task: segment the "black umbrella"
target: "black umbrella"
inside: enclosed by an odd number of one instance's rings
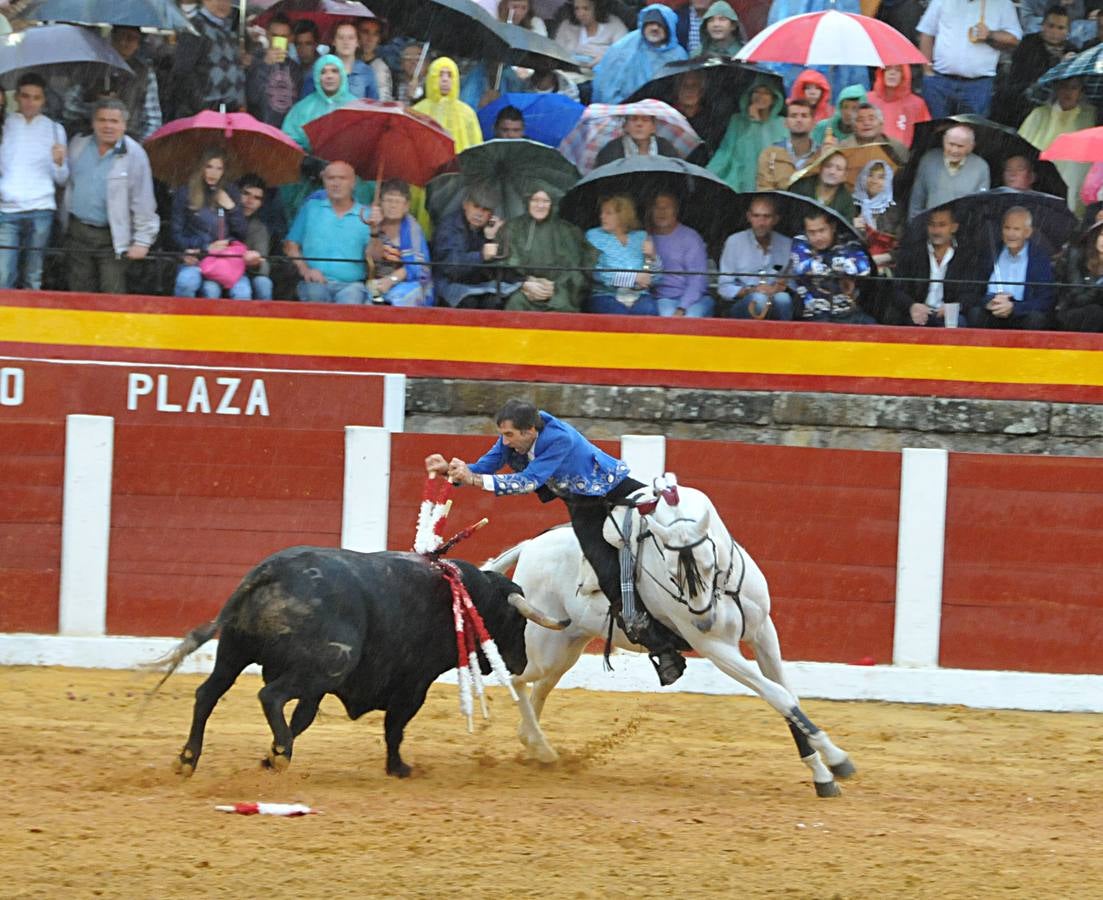
[[[926,215],[933,210],[951,208],[959,225],[957,234],[959,242],[982,251],[994,251],[1002,242],[1002,220],[1008,209],[1018,206],[1026,208],[1032,215],[1034,236],[1040,238],[1050,252],[1060,249],[1077,232],[1078,220],[1068,207],[1065,199],[1036,191],[1020,191],[1002,187],[994,190],[969,194],[916,215],[907,223],[901,244],[926,240]]]
[[[1001,185],[1004,162],[1012,156],[1021,155],[1031,161],[1036,177],[1034,190],[1063,198],[1067,197],[1068,187],[1052,162],[1039,160],[1040,151],[1013,129],[976,115],[963,114],[916,124],[908,164],[897,172],[894,181],[894,191],[896,202],[906,208],[919,163],[924,153],[933,148],[941,148],[943,133],[957,124],[970,125],[976,136],[976,146],[974,152],[988,162],[994,188]]]
[[[772,198],[780,219],[775,229],[778,233],[791,237],[804,233],[804,216],[814,213],[827,213],[836,226],[836,233],[839,240],[852,240],[864,244],[864,238],[854,227],[852,222],[833,209],[824,206],[811,198],[785,191],[769,190],[737,193],[724,212],[724,220],[735,223],[732,231],[748,228],[747,212],[755,199],[763,197]]]
[[[31,21],[56,22],[96,25],[102,24],[194,33],[194,29],[174,0],[38,0],[22,12],[22,17]]]
[[[565,194],[560,205],[560,216],[584,229],[599,225],[600,201],[614,194],[626,194],[634,199],[641,217],[657,194],[666,193],[674,194],[679,200],[680,221],[699,232],[706,242],[712,255],[716,256],[736,220],[729,213],[737,195],[725,182],[707,170],[677,158],[658,156],[637,156],[618,160],[594,169]]]
[[[555,69],[578,72],[579,67],[566,50],[550,39],[524,28],[499,21],[472,0],[370,0],[373,11],[387,19],[393,28],[420,41],[427,41],[435,51],[451,56],[487,60],[535,69]]]
[[[10,91],[24,72],[35,71],[45,76],[53,89],[61,90],[55,82],[92,84],[102,80],[115,69],[131,77],[133,72],[124,60],[107,41],[89,29],[73,25],[59,24],[36,27],[0,37],[0,87]]]
[[[645,99],[657,99],[677,108],[679,88],[688,73],[696,73],[704,77],[704,95],[701,102],[701,113],[690,118],[691,124],[713,153],[719,147],[732,115],[737,112],[740,99],[757,79],[770,82],[779,95],[786,96],[780,75],[753,65],[726,59],[697,57],[692,59],[667,64],[660,69],[656,77],[639,88],[625,102],[634,102]]]

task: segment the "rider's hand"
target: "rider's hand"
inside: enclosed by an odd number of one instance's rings
[[[432,474],[446,474],[449,469],[449,464],[442,455],[437,452],[426,457],[425,462],[426,472]]]

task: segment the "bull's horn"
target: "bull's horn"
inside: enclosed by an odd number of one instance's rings
[[[557,620],[537,609],[521,594],[514,592],[507,597],[509,601],[523,616],[541,626],[553,630],[560,631],[565,629],[572,623],[569,618]]]

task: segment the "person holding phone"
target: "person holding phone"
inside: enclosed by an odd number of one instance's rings
[[[281,127],[285,116],[295,101],[301,89],[301,78],[300,69],[289,56],[289,44],[292,32],[292,24],[285,14],[277,13],[270,21],[267,28],[268,48],[263,55],[257,55],[246,76],[246,102],[249,113],[259,120],[275,127]]]

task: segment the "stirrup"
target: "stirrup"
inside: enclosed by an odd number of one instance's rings
[[[667,686],[677,681],[683,674],[687,664],[685,658],[675,650],[668,649],[658,653],[649,653],[649,657],[657,672],[661,686]]]

